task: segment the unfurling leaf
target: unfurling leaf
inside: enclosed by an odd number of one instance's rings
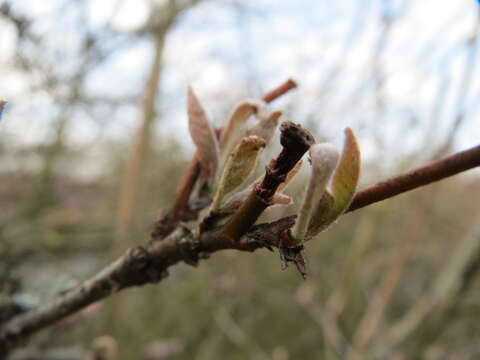
[[[316,206],[310,221],[307,234],[307,240],[318,234],[319,232],[323,230],[331,224],[331,217],[330,212],[334,205],[334,199],[328,189],[327,189],[321,199]]]
[[[7,103],[6,101],[2,100],[0,100],[0,122],[2,119],[2,115],[4,110]]]
[[[247,131],[247,136],[253,136],[251,135],[257,136],[263,139],[267,145],[273,136],[278,125],[278,120],[282,114],[281,110],[269,113],[258,113],[259,120],[260,121]]]
[[[207,178],[213,178],[218,167],[219,149],[218,141],[214,131],[208,120],[204,110],[198,99],[190,86],[188,88],[187,107],[189,122],[189,129],[191,137],[197,148],[203,176]]]
[[[250,136],[243,139],[237,146],[234,152],[228,158],[217,188],[212,205],[211,210],[214,211],[218,210],[225,196],[229,194],[244,182],[255,168],[260,151],[265,147],[265,141],[257,136]]]
[[[293,203],[293,198],[285,194],[281,193],[275,193],[272,200],[274,206],[275,205],[289,205]]]
[[[309,152],[312,165],[311,174],[308,186],[305,192],[303,202],[297,219],[292,231],[292,246],[297,246],[304,241],[307,234],[308,226],[317,206],[325,192],[329,180],[337,164],[339,156],[337,149],[332,145],[328,143],[316,144],[311,147]]]
[[[241,126],[247,121],[249,117],[256,113],[262,113],[266,111],[267,104],[260,100],[249,100],[240,103],[236,105],[229,117],[227,124],[224,128],[220,137],[220,149],[222,153],[228,153],[229,148],[231,148],[234,141],[240,134]]]
[[[253,189],[249,188],[235,194],[228,199],[221,207],[217,212],[221,214],[228,215],[234,213],[243,203],[248,197],[252,190]],[[293,202],[293,198],[283,193],[275,193],[272,200],[272,205],[278,205],[282,206],[291,205]]]
[[[329,189],[317,206],[314,215],[310,221],[307,238],[311,238],[330,225],[342,214],[346,211],[352,200],[355,193],[359,178],[360,172],[360,151],[354,133],[350,128],[345,128],[345,138],[343,150],[340,160],[329,184]]]
[[[341,214],[350,204],[355,193],[359,178],[360,172],[360,152],[356,138],[351,128],[345,128],[345,140],[341,159],[332,179],[331,186],[331,190],[335,200],[334,208],[332,209],[335,215]]]

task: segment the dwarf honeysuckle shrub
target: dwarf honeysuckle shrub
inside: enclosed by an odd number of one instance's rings
[[[229,218],[236,214],[236,218],[252,216],[245,205],[249,198],[256,196],[263,202],[261,184],[273,168],[271,163],[266,169],[267,173],[264,177],[248,182],[258,163],[259,155],[269,144],[277,128],[282,112],[272,111],[266,102],[259,100],[242,102],[235,106],[224,127],[216,132],[212,127],[200,102],[191,87],[189,87],[187,104],[190,134],[197,149],[197,154],[201,169],[201,188],[206,189],[210,204],[201,213],[199,231],[224,224],[228,228]],[[312,238],[335,222],[345,211],[351,203],[358,183],[360,167],[360,153],[354,133],[350,128],[346,128],[342,154],[330,143],[317,144],[309,134],[312,141],[308,144],[309,152],[308,164],[311,168],[310,175],[297,217],[293,228],[282,234],[280,251],[284,266],[290,261],[294,262],[302,274],[305,275],[304,259],[301,255],[304,242]],[[283,192],[290,181],[302,166],[302,162],[299,158],[290,170],[285,174],[264,207],[274,204],[287,207],[294,200]],[[251,116],[256,120],[253,126],[247,127],[246,123]],[[272,161],[274,165],[280,165],[279,158]],[[288,121],[281,126],[288,127]],[[232,241],[239,240],[232,235]]]

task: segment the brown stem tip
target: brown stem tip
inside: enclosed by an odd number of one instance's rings
[[[280,142],[283,148],[277,159],[272,160],[266,169],[266,175],[260,184],[256,186],[257,195],[267,203],[270,203],[273,196],[279,184],[283,182],[289,172],[296,164],[315,141],[314,137],[306,130],[299,125],[289,121],[282,123],[280,129],[281,133]]]
[[[284,149],[277,160],[278,167],[287,167],[292,168],[303,155],[315,142],[314,137],[306,130],[299,125],[289,121],[284,121],[281,125],[280,129],[281,133],[280,142]],[[298,157],[294,164],[284,162],[290,159],[294,160],[294,157]]]
[[[292,79],[288,79],[288,80],[276,88],[272,90],[266,94],[262,97],[262,100],[268,103],[269,103],[281,96],[290,90],[295,88],[297,87],[297,83],[293,80]]]

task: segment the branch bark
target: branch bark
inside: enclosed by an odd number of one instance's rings
[[[446,178],[476,167],[480,166],[480,144],[470,149],[457,153],[415,169],[403,174],[378,183],[357,193],[354,198],[347,212],[350,212],[414,189]]]

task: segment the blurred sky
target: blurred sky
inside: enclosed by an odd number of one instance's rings
[[[212,1],[203,2],[185,13],[168,36],[158,106],[163,119],[156,125],[161,134],[173,134],[185,144],[190,144],[185,111],[185,86],[191,82],[216,123],[225,117],[225,103],[229,104],[246,96],[255,97],[290,77],[299,81],[300,89],[278,102],[278,107],[289,105],[288,116],[295,121],[309,121],[328,137],[340,136],[342,127],[349,125],[361,133],[366,128],[381,127],[382,141],[390,147],[418,151],[424,147],[425,134],[434,131],[442,137],[449,132],[453,121],[459,112],[465,111],[465,118],[455,145],[458,150],[479,144],[478,124],[480,85],[476,47],[469,46],[467,40],[475,30],[478,14],[478,6],[475,0],[430,0],[400,1],[368,0],[278,1],[270,0]],[[0,27],[0,95],[11,103],[0,127],[0,132],[19,143],[42,141],[50,130],[52,98],[45,92],[28,93],[27,85],[31,78],[12,67],[15,32],[9,24],[2,20]],[[139,98],[152,58],[153,46],[151,40],[134,39],[89,75],[85,86],[92,96],[111,95]],[[66,1],[15,0],[13,6],[37,19],[35,25],[39,32],[47,34],[52,53],[66,72],[75,64],[75,28],[67,12],[59,18],[58,9]],[[127,32],[138,28],[147,18],[149,0],[92,0],[88,2],[88,14],[83,25],[95,29],[110,22],[115,29]],[[138,107],[129,105],[102,123],[102,132],[113,138],[128,139],[138,124]],[[87,144],[98,137],[99,121],[86,113],[77,113],[74,118],[69,137],[74,143]],[[378,107],[375,76],[385,78],[381,93],[385,104]],[[365,153],[375,152],[377,143],[366,137],[360,140]],[[392,19],[391,30],[382,43],[382,17]]]

